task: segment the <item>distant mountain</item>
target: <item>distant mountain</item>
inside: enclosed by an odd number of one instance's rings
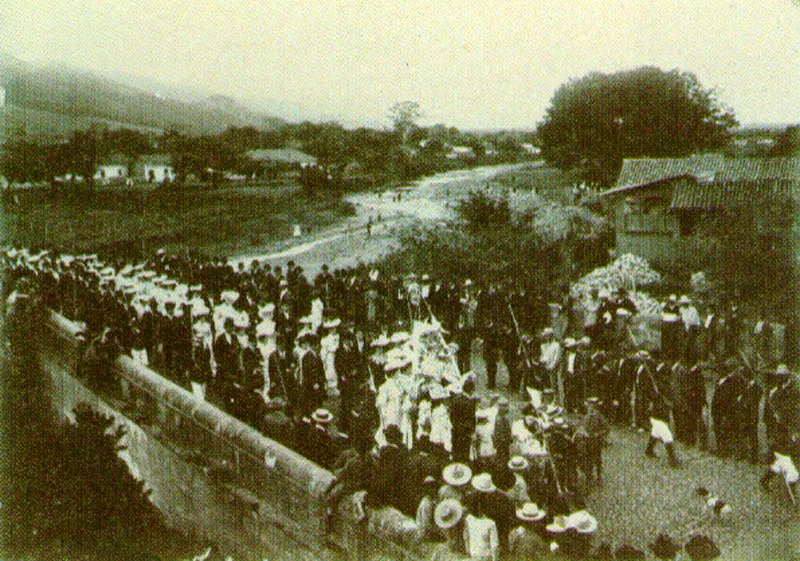
[[[45,136],[67,135],[70,130],[87,127],[93,123],[101,123],[111,127],[126,127],[158,132],[175,126],[191,134],[216,134],[231,126],[253,126],[260,129],[273,129],[283,125],[283,120],[249,108],[232,98],[217,96],[191,101],[177,99],[86,72],[59,65],[34,66],[5,55],[0,63],[0,85],[6,89],[6,105],[0,112],[0,124],[5,135],[23,125],[30,134]]]

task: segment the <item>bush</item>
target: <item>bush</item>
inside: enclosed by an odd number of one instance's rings
[[[470,194],[469,198],[460,201],[458,211],[460,215],[470,229],[475,230],[506,225],[510,222],[511,213],[509,208],[509,204],[507,200],[488,196],[484,191],[475,191]]]

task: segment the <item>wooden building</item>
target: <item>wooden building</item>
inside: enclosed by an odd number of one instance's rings
[[[679,159],[625,159],[615,187],[602,194],[612,210],[618,254],[630,253],[643,257],[656,267],[673,266],[689,257],[698,233],[715,217],[723,216],[744,218],[739,222],[749,224],[765,242],[777,244],[786,241],[794,223],[794,209],[800,195],[800,158],[725,158],[720,155],[705,155]]]

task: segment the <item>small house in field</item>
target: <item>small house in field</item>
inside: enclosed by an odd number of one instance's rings
[[[696,236],[718,217],[734,217],[749,225],[761,241],[771,247],[787,241],[794,222],[794,208],[800,197],[800,158],[727,158],[715,154],[676,159],[625,159],[615,187],[602,194],[612,211],[618,254],[631,253],[646,259],[655,266],[670,266],[690,256]]]
[[[317,163],[318,159],[299,150],[290,148],[282,148],[280,149],[260,149],[252,150],[246,153],[247,157],[257,162],[267,165],[273,164],[290,166],[313,165]]]
[[[318,159],[297,149],[289,148],[282,148],[280,149],[260,149],[252,150],[246,153],[246,157],[250,159],[260,171],[258,174],[266,173],[267,176],[274,177],[281,173],[297,173],[302,168],[310,166],[316,166]]]
[[[528,155],[533,156],[541,156],[541,149],[537,146],[530,143],[521,143],[520,146]]]
[[[94,175],[94,180],[106,183],[116,180],[121,180],[128,176],[128,167],[124,156],[118,155],[114,155],[104,160],[98,165]]]
[[[456,160],[468,160],[475,159],[476,155],[474,149],[469,146],[452,146],[446,156],[447,159]]]
[[[141,156],[137,162],[135,175],[140,179],[148,183],[162,183],[166,181],[174,181],[177,176],[172,166],[170,156],[163,154],[150,154]]]

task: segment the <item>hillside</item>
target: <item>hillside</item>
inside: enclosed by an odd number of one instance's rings
[[[0,64],[0,83],[6,90],[6,106],[1,110],[0,123],[5,134],[23,124],[31,134],[50,136],[62,135],[75,128],[84,128],[93,123],[103,123],[111,127],[125,127],[157,131],[176,126],[192,134],[216,134],[230,126],[252,126],[262,129],[272,129],[280,126],[284,121],[249,109],[233,99],[217,96],[194,102],[177,100],[85,72],[58,65],[35,67],[6,55]]]

